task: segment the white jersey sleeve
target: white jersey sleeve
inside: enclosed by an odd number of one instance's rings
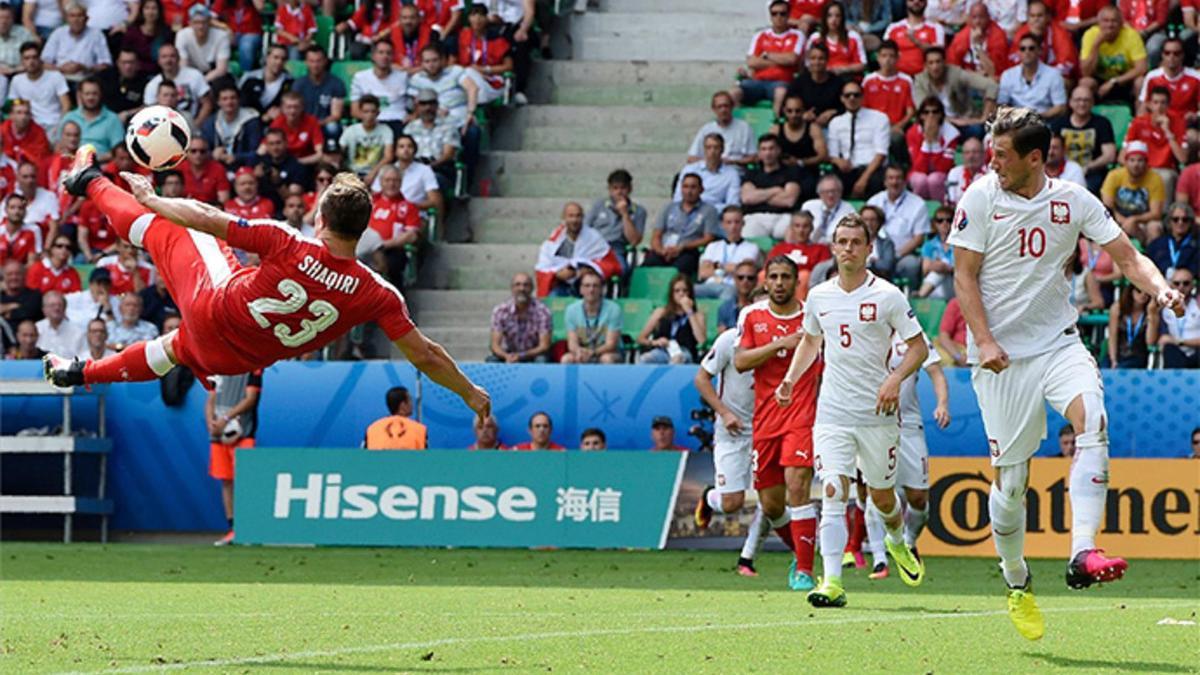
[[[753,371],[738,373],[733,363],[733,358],[738,341],[738,330],[728,329],[719,335],[714,342],[713,346],[701,361],[701,369],[713,376],[719,376],[718,395],[728,408],[748,427],[752,421],[754,406],[754,386]]]
[[[1119,237],[1122,232],[1120,225],[1114,220],[1110,212],[1099,199],[1084,189],[1080,187],[1083,197],[1079,201],[1082,213],[1081,227],[1082,234],[1089,239],[1099,244],[1104,245],[1110,243]]]
[[[818,319],[819,315],[820,307],[814,294],[810,293],[805,301],[805,314],[802,322],[802,326],[805,332],[814,336],[823,336],[824,332]],[[820,285],[823,285],[832,282],[824,282]]]
[[[982,180],[976,180],[969,185],[958,202],[950,234],[947,241],[950,245],[967,249],[979,253],[984,253],[989,239],[988,224],[988,204],[991,198]]]

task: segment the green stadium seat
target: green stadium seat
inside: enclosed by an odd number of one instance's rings
[[[307,67],[304,61],[292,59],[287,61],[286,66],[287,71],[295,78],[305,77],[307,74]]]
[[[671,279],[677,275],[678,271],[672,267],[636,267],[631,274],[629,298],[645,298],[650,299],[657,303],[665,303]]]
[[[79,275],[85,290],[88,284],[89,277],[96,265],[88,263],[89,264],[77,264],[73,266]]]
[[[926,335],[933,339],[937,336],[942,316],[946,308],[947,300],[931,298],[911,298],[910,302],[916,316]]]
[[[1121,104],[1102,104],[1093,106],[1093,113],[1108,119],[1112,126],[1118,151],[1122,146],[1129,125],[1133,118],[1132,112],[1128,106]]]
[[[769,132],[771,127],[775,122],[775,116],[773,111],[768,105],[767,109],[755,107],[749,108],[744,107],[734,110],[734,117],[745,120],[751,127],[756,137]]]
[[[622,307],[622,336],[634,342],[657,305],[654,301],[644,298],[622,298],[615,301]]]
[[[315,38],[316,45],[325,49],[326,53],[332,55],[332,44],[331,37],[333,34],[335,23],[333,17],[318,14],[316,18],[317,32]]]
[[[702,348],[712,344],[718,334],[718,313],[721,303],[721,299],[711,298],[702,298],[697,300],[697,308],[705,314],[707,335],[701,342]]]
[[[373,64],[369,61],[339,61],[332,63],[330,71],[333,76],[341,80],[349,93],[353,77],[357,72],[371,68]]]
[[[938,208],[942,206],[942,203],[937,201],[931,200],[926,200],[927,212],[931,221]]]
[[[760,237],[747,238],[747,240],[755,244],[762,252],[765,255],[773,248],[776,242],[774,239],[768,236]]]
[[[567,332],[565,324],[565,311],[566,307],[574,302],[578,301],[578,298],[567,296],[550,296],[542,299],[552,314],[552,341],[565,340]]]
[[[844,199],[856,212],[861,211],[862,207],[866,204],[865,200],[848,199]]]

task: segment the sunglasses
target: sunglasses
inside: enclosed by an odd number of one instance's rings
[[[924,115],[927,114],[940,114],[941,112],[940,110],[936,109],[924,109],[923,111],[922,109],[920,114]]]
[[[863,94],[860,92],[847,92],[842,94],[842,98],[860,98]]]
[[[1019,52],[1032,52],[1037,51],[1037,47],[1035,46],[1026,45],[1019,47]]]
[[[752,281],[756,279],[755,275],[735,275],[735,278],[740,281]]]
[[[934,222],[940,223],[945,222],[951,222],[953,218],[949,217],[938,217],[934,219]]]
[[[54,249],[69,249],[70,245],[68,244],[59,243],[52,245],[53,250]]]
[[[1170,222],[1186,222],[1190,219],[1185,216],[1174,216],[1170,218]]]
[[[1161,55],[1168,56],[1182,56],[1184,52],[1177,50],[1172,50],[1168,51],[1164,50]]]
[[[205,149],[191,149],[187,152],[190,154],[205,154],[209,151]]]
[[[1182,288],[1190,286],[1194,282],[1187,280],[1173,280],[1169,283],[1174,287],[1178,287]]]
[[[787,16],[788,12],[789,11],[783,10],[779,11],[772,11],[770,12],[770,16]]]

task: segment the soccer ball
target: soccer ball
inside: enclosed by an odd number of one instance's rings
[[[178,165],[184,159],[191,140],[189,125],[183,116],[175,110],[159,105],[154,105],[143,109],[132,118],[126,131],[126,145],[133,158],[139,165],[154,171],[165,171]]]

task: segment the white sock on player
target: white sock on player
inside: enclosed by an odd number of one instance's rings
[[[993,538],[1006,582],[1010,587],[1019,588],[1026,584],[1028,572],[1023,556],[1026,520],[1026,509],[1024,499],[997,489],[993,483],[989,498],[989,509]]]
[[[882,512],[872,499],[870,502],[870,510],[875,511],[882,522],[882,524],[886,531],[886,537],[894,544],[899,544],[904,542],[904,533],[903,520],[899,517],[901,508],[899,499],[894,499],[891,511],[887,513]],[[894,527],[888,522],[893,520],[897,523]]]
[[[823,563],[823,575],[827,578],[840,578],[842,574],[841,564],[844,549],[848,539],[848,533],[845,520],[846,502],[839,499],[824,498],[822,502],[821,517],[819,528],[819,540]]]
[[[747,536],[742,547],[741,557],[750,560],[754,560],[767,536],[770,532],[767,520],[762,510],[761,505],[757,506],[752,520],[749,526]]]
[[[802,506],[789,506],[788,509],[791,520],[802,520],[814,518],[816,517],[816,510],[814,504],[811,502]]]
[[[922,532],[927,522],[929,514],[927,503],[925,509],[919,510],[915,508],[909,502],[904,515],[904,533],[905,541],[911,549]]]
[[[722,503],[722,494],[714,489],[708,490],[705,498],[707,504],[715,514],[725,514]]]
[[[870,500],[868,499],[868,507],[865,511],[865,523],[868,539],[867,545],[872,557],[872,567],[881,563],[887,564],[886,548],[884,543],[885,529],[883,522]]]
[[[1072,515],[1071,544],[1071,559],[1081,551],[1095,548],[1095,537],[1103,519],[1108,487],[1108,468],[1109,462],[1107,440],[1103,432],[1079,434],[1076,439],[1076,453],[1070,470],[1069,493]]]

